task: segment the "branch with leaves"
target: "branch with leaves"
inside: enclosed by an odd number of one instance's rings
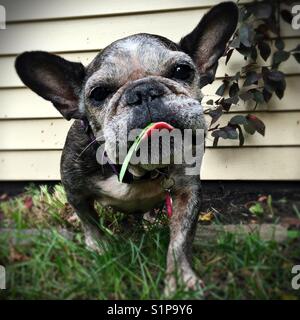
[[[227,139],[238,139],[241,147],[244,143],[244,131],[252,135],[256,133],[263,135],[265,134],[265,125],[258,117],[252,114],[242,115],[237,115],[230,119],[226,126],[220,127],[217,123],[220,118],[239,103],[254,102],[255,104],[253,111],[255,111],[259,105],[268,103],[274,94],[280,99],[283,98],[286,87],[285,73],[278,70],[281,64],[291,58],[295,59],[300,64],[300,44],[291,50],[285,50],[285,43],[280,34],[280,25],[281,19],[290,25],[293,17],[289,11],[282,7],[289,5],[293,2],[287,0],[281,1],[268,0],[264,1],[249,3],[240,6],[240,14],[239,25],[224,55],[226,58],[226,66],[235,50],[242,55],[247,63],[236,74],[229,76],[226,73],[221,86],[216,90],[216,95],[219,96],[216,100],[210,99],[206,103],[209,107],[205,112],[211,117],[211,121],[209,129],[214,140],[213,146],[217,146],[220,138]],[[265,65],[267,61],[270,61],[269,65]]]

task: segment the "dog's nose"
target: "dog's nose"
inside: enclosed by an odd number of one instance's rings
[[[128,105],[142,105],[142,104],[150,102],[155,99],[163,95],[164,91],[160,84],[152,83],[144,83],[136,85],[134,88],[128,90],[126,94],[126,101]]]

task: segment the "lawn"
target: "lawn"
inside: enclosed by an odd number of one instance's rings
[[[166,254],[168,242],[168,232],[167,219],[162,213],[158,222],[153,225],[145,224],[136,226],[129,231],[123,214],[113,215],[108,211],[98,207],[100,215],[99,223],[107,236],[105,251],[101,256],[86,249],[80,224],[67,202],[61,185],[57,185],[52,189],[45,187],[30,187],[22,194],[13,198],[2,196],[0,204],[0,264],[5,266],[7,271],[7,289],[0,291],[0,299],[164,299],[163,291],[166,263]],[[197,241],[194,245],[193,267],[205,282],[204,299],[299,299],[300,291],[293,290],[291,286],[291,270],[293,265],[300,264],[300,240],[299,233],[294,233],[283,243],[262,240],[256,232],[241,238],[236,235],[225,231],[220,233],[214,241]],[[172,298],[177,299],[197,299],[203,297],[202,292],[186,292],[182,286]],[[211,223],[221,223],[216,220]]]

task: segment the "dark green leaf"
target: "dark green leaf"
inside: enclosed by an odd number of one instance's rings
[[[300,44],[298,44],[295,49],[294,49],[290,51],[295,51],[300,52]]]
[[[281,63],[285,61],[290,57],[290,53],[286,51],[282,50],[280,51],[276,51],[273,56],[273,64],[277,66]]]
[[[300,63],[300,53],[294,53],[293,55],[297,62]]]
[[[284,90],[280,89],[276,89],[275,92],[278,98],[281,99],[283,98],[284,94]]]
[[[229,61],[231,57],[234,50],[235,49],[231,49],[227,52],[225,64],[226,66]]]
[[[216,138],[220,138],[227,139],[228,137],[227,132],[222,128],[220,129],[218,129],[212,132],[212,137]]]
[[[286,10],[281,10],[280,14],[281,14],[282,19],[288,23],[291,24],[292,20],[293,20],[293,16],[290,11]]]
[[[224,83],[217,89],[216,93],[217,95],[222,96],[224,95],[226,87],[225,83]]]
[[[263,66],[261,69],[263,77],[263,78],[267,77],[267,76],[270,71],[268,68],[268,67]]]
[[[240,54],[244,56],[244,59],[247,60],[247,58],[251,56],[252,51],[252,47],[247,47],[242,44],[241,43],[239,48],[236,48],[236,49]]]
[[[239,88],[238,83],[234,82],[231,86],[229,90],[229,96],[232,97],[238,94],[239,90]]]
[[[255,46],[251,47],[251,52],[250,56],[253,61],[256,61],[257,59],[257,51],[255,47],[253,47]]]
[[[268,73],[268,77],[271,81],[275,81],[276,82],[284,80],[284,73],[283,73],[280,71],[274,70]]]
[[[239,145],[242,146],[244,145],[244,137],[243,132],[240,126],[241,125],[237,125],[237,127],[239,135],[239,143],[240,141]]]
[[[275,46],[279,51],[280,49],[280,51],[284,49],[285,45],[283,40],[279,38],[275,40]]]
[[[266,83],[265,81],[264,88],[264,89],[270,93],[273,93],[275,90],[274,85],[273,87],[273,82],[269,81],[267,81]]]
[[[249,92],[244,92],[239,95],[240,98],[245,101],[252,99],[253,97],[252,93],[248,91]]]
[[[230,46],[234,48],[239,48],[240,46],[240,39],[237,37],[235,38],[231,41]]]
[[[255,3],[254,5],[253,3],[249,10],[257,19],[267,19],[271,16],[272,12],[272,8],[271,4],[267,3]]]
[[[271,100],[272,94],[273,93],[271,93],[264,88],[263,90],[263,94],[265,102],[269,102],[270,98]]]
[[[224,103],[227,104],[237,104],[239,100],[238,95],[231,97],[224,100]]]
[[[271,49],[269,45],[266,42],[262,41],[258,43],[258,48],[260,52],[261,57],[266,61],[269,57],[271,53]]]
[[[254,127],[257,132],[264,136],[265,134],[265,126],[263,122],[257,117],[249,114],[248,116],[247,114],[247,119],[250,124]]]
[[[238,134],[236,130],[237,129],[230,126],[226,126],[224,127],[219,129],[212,132],[212,136],[216,138],[217,137],[225,139],[236,139],[238,138]]]
[[[257,82],[259,78],[259,76],[256,72],[252,71],[251,71],[246,74],[246,79],[243,85],[244,87],[247,86],[251,85]]]
[[[211,110],[210,109],[208,113],[209,115],[212,119],[210,125],[211,126],[221,117],[223,113],[223,109],[222,106],[220,106],[215,109]]]
[[[238,134],[236,130],[237,129],[229,128],[231,129],[227,129],[228,137],[230,139],[238,139]]]
[[[256,34],[260,34],[264,37],[262,38],[268,38],[268,36],[269,28],[267,24],[263,23],[261,24],[255,29],[256,33]]]
[[[260,104],[260,103],[264,103],[265,99],[264,101],[264,97],[262,93],[262,92],[259,91],[255,89],[256,90],[252,90],[253,98],[253,100]]]
[[[231,98],[226,99],[225,101],[224,97],[222,100],[220,100],[219,104],[222,106],[223,110],[228,111],[229,111],[232,104],[231,99]]]
[[[249,122],[247,122],[247,123],[243,125],[246,132],[252,135],[254,134],[256,130],[255,129],[253,125]]]
[[[247,118],[245,116],[241,115],[237,115],[233,117],[232,117],[229,122],[230,124],[235,125],[242,125],[247,123]]]
[[[238,72],[230,79],[233,81],[238,81],[240,78],[240,72]]]
[[[253,40],[254,36],[254,32],[251,26],[247,24],[242,24],[239,30],[239,38],[241,43],[246,47],[251,47],[252,45]]]
[[[249,9],[248,10],[248,6],[243,6],[240,8],[239,17],[239,21],[241,22],[245,21],[250,17],[251,13]]]
[[[282,81],[276,83],[275,94],[279,97],[277,98],[281,99],[283,98],[286,87],[286,82],[284,78]]]

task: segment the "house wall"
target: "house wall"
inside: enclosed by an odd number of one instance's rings
[[[14,68],[14,61],[18,53],[29,50],[43,50],[56,53],[68,59],[88,64],[100,49],[117,39],[136,33],[143,32],[156,33],[177,41],[184,35],[192,30],[209,7],[220,2],[215,0],[112,0],[108,1],[92,0],[85,1],[73,0],[2,0],[1,4],[5,5],[7,17],[7,29],[0,32],[0,180],[5,181],[30,180],[60,180],[59,169],[60,155],[68,129],[71,123],[64,120],[50,103],[37,96],[23,85],[16,75]],[[267,105],[259,106],[255,112],[266,124],[266,137],[258,135],[246,136],[245,147],[238,147],[238,141],[234,140],[221,141],[219,148],[212,148],[212,138],[208,136],[207,143],[201,174],[202,179],[211,180],[300,180],[300,67],[293,57],[282,65],[281,70],[287,74],[287,88],[285,96],[281,101],[275,96]],[[215,92],[220,84],[225,73],[233,74],[245,63],[242,56],[235,53],[226,67],[222,57],[217,73],[217,80],[204,88],[205,101],[216,97]],[[292,30],[290,26],[283,21],[281,29],[288,48],[293,48],[300,43],[300,31]],[[234,114],[246,113],[253,109],[253,105],[241,105],[232,108],[229,114],[223,117],[223,123]]]

